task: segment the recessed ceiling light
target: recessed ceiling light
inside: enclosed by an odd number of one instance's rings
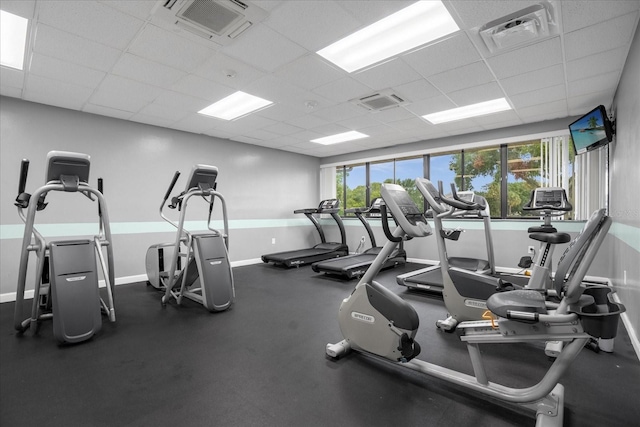
[[[336,42],[318,51],[317,53],[348,72],[352,72],[427,43],[459,30],[458,26],[441,1],[419,1]]]
[[[425,115],[422,117],[432,123],[436,124],[490,114],[503,111],[510,110],[511,107],[505,98],[501,98],[447,110]]]
[[[28,19],[0,10],[0,65],[17,69],[23,71],[24,63],[24,57],[28,23]]]
[[[354,140],[366,138],[370,136],[356,131],[350,131],[342,133],[333,135],[316,139],[309,141],[312,142],[327,145],[339,143]]]
[[[241,91],[237,91],[231,95],[197,112],[198,113],[226,120],[232,120],[250,113],[261,109],[273,104],[273,102],[251,95]]]

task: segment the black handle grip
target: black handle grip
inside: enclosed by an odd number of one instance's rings
[[[381,216],[381,220],[382,226],[384,233],[388,240],[395,242],[401,242],[404,238],[401,236],[394,236],[391,231],[389,225],[388,220],[387,209],[385,204],[380,204]]]
[[[104,194],[103,189],[103,180],[102,178],[98,178],[98,191],[102,194]],[[98,213],[100,217],[102,217],[101,206],[99,202],[98,203]]]
[[[169,197],[171,192],[172,192],[175,185],[180,175],[180,171],[176,171],[174,175],[170,185],[164,197],[164,201],[166,201]]]
[[[19,183],[18,194],[21,194],[25,192],[27,178],[30,161],[26,159],[23,159],[21,163],[20,174],[20,179]]]
[[[439,192],[441,200],[447,204],[457,209],[464,210],[473,210],[480,209],[479,205],[475,203],[469,203],[462,200],[458,200],[454,198],[445,197],[444,193],[442,181],[438,181]]]

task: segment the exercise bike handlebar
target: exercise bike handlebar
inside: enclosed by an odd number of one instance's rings
[[[457,209],[469,211],[474,210],[483,210],[483,207],[477,203],[469,202],[463,200],[458,198],[458,199],[448,197],[444,195],[443,185],[442,181],[438,181],[439,191],[441,200],[442,200],[449,205]],[[452,190],[454,185],[452,184]]]

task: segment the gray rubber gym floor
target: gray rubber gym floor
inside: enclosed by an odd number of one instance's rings
[[[235,268],[236,304],[226,312],[211,314],[193,302],[161,308],[160,293],[144,283],[116,287],[117,324],[104,323],[102,331],[90,341],[74,346],[58,346],[53,338],[51,322],[43,323],[38,336],[17,336],[13,328],[13,303],[0,304],[0,425],[5,426],[450,426],[489,427],[534,425],[534,418],[482,399],[464,390],[363,355],[353,354],[334,362],[325,356],[325,343],[342,339],[336,317],[340,301],[350,293],[356,281],[345,282],[314,273],[309,267],[287,270],[264,264]],[[613,354],[583,350],[561,382],[565,387],[565,426],[636,426],[640,417],[640,365],[621,322]],[[421,315],[421,327],[417,339],[423,348],[420,359],[472,374],[466,350],[456,334],[438,333],[433,322],[446,314],[441,299],[411,292],[395,284],[395,275],[421,267],[410,265],[383,272],[377,280],[412,303]],[[490,380],[510,386],[534,385],[551,363],[544,354],[542,345],[487,345],[482,347]]]

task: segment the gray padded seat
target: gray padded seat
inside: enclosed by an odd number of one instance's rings
[[[545,302],[545,298],[540,292],[533,290],[525,290],[523,289],[496,293],[490,296],[486,301],[487,307],[492,313],[500,317],[508,318],[507,311],[516,311],[543,314],[547,314]]]

